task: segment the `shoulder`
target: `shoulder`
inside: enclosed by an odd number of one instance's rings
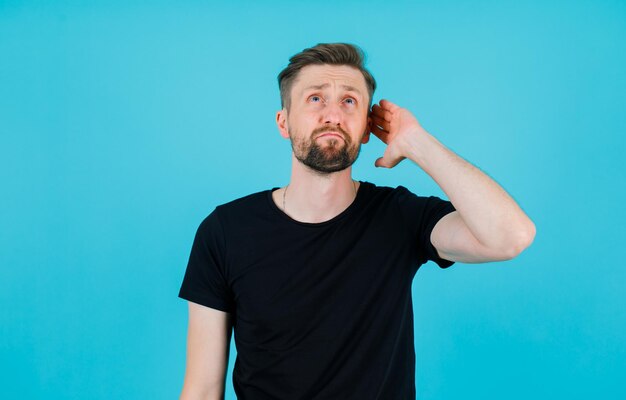
[[[401,186],[394,187],[381,185],[377,185],[373,183],[366,181],[361,181],[361,187],[368,195],[373,197],[382,196],[388,196],[396,194],[400,190],[407,190]]]
[[[415,193],[406,187],[401,185],[395,187],[379,186],[372,184],[372,199],[378,199],[382,200],[384,204],[398,208],[403,215],[405,221],[435,214],[438,216],[455,210],[450,202],[432,194],[419,194]]]
[[[394,187],[388,186],[380,186],[367,182],[363,182],[363,190],[361,203],[362,207],[370,212],[382,212],[387,213],[387,218],[392,218],[392,215],[401,219],[406,219],[405,213],[409,213],[414,214],[417,210],[418,214],[426,205],[428,201],[428,197],[416,195],[404,186],[400,185]]]
[[[253,193],[227,202],[216,206],[214,210],[202,221],[201,225],[207,225],[215,227],[217,224],[222,226],[247,220],[256,215],[267,215],[270,209],[269,204],[271,197],[271,193],[272,189]]]
[[[431,194],[420,194],[412,191],[406,187],[401,185],[399,185],[394,188],[389,188],[389,194],[395,198],[401,205],[405,203],[409,203],[412,205],[425,205],[429,203],[441,201],[443,200],[439,197]]]
[[[404,186],[400,185],[394,187],[388,186],[381,186],[365,181],[361,183],[371,197],[376,198],[384,198],[397,200],[399,199],[403,199],[408,197],[412,198],[416,198],[420,197],[412,192]]]
[[[270,196],[272,190],[264,190],[247,195],[230,201],[219,205],[215,208],[221,212],[228,212],[234,210],[238,211],[248,209],[251,207],[255,207],[260,204],[264,204],[267,202],[268,196]]]

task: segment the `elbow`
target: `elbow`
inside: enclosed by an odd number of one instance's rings
[[[534,224],[529,219],[527,226],[519,230],[515,238],[511,239],[504,253],[506,259],[509,260],[514,258],[518,256],[527,248],[531,245],[534,240],[536,233],[536,228]]]

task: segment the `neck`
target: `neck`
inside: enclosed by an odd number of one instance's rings
[[[284,212],[296,221],[315,223],[323,222],[331,219],[342,212],[354,201],[359,184],[351,179],[351,167],[344,170],[333,173],[322,175],[304,165],[292,156],[292,170],[291,179],[286,191]],[[280,199],[276,202],[282,210],[282,197],[285,193],[283,188],[274,195]]]

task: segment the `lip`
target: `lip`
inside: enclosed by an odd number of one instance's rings
[[[318,138],[326,136],[334,136],[343,139],[343,136],[336,132],[325,132],[318,136]]]

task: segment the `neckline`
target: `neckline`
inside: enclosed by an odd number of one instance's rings
[[[281,219],[293,224],[309,227],[321,227],[332,224],[338,220],[343,219],[346,215],[350,214],[355,207],[360,203],[364,195],[364,191],[368,190],[371,184],[368,181],[359,181],[359,186],[355,197],[348,207],[335,216],[328,220],[320,222],[305,222],[296,220],[289,216],[281,209],[278,206],[274,201],[272,195],[273,192],[279,189],[279,187],[274,187],[268,191],[267,189],[266,197],[273,212],[277,214]]]

